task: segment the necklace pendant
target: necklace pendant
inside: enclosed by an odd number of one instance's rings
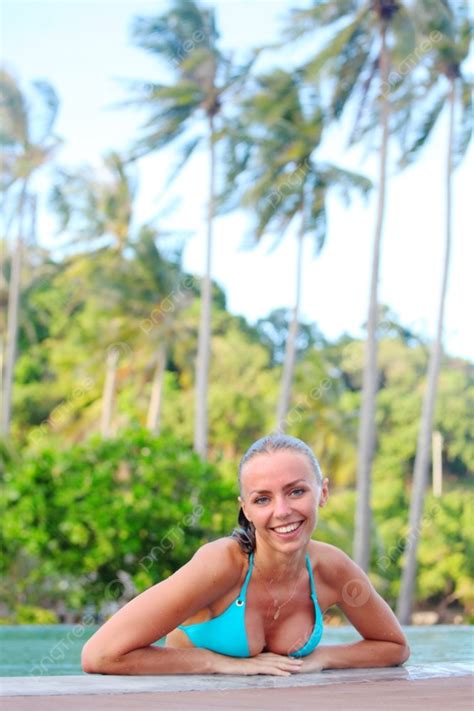
[[[278,609],[275,613],[273,617],[274,620],[278,619],[280,613],[280,609]]]

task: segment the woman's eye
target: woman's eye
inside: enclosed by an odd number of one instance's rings
[[[299,493],[304,493],[306,490],[303,488],[299,488],[301,489],[296,489],[292,491],[292,493],[301,492]]]
[[[300,495],[306,491],[306,489],[302,488],[297,488],[299,489],[292,490],[291,494],[296,494]],[[263,501],[268,500],[268,497],[263,496],[265,497],[260,497],[254,500],[254,503],[257,504],[261,503]]]

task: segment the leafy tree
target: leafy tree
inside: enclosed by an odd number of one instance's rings
[[[269,351],[271,358],[271,365],[281,364],[284,359],[285,349],[285,345],[287,341],[292,314],[289,309],[281,308],[273,310],[268,316],[257,320],[256,327],[258,333],[259,341],[266,346]],[[315,324],[300,322],[297,329],[296,360],[306,351],[317,344],[324,345],[324,339],[322,334],[318,332]]]
[[[214,9],[203,8],[191,0],[174,0],[170,10],[159,16],[141,17],[136,20],[133,30],[133,38],[139,46],[165,61],[174,74],[175,81],[171,84],[150,83],[137,89],[133,103],[143,106],[150,112],[150,119],[145,125],[143,134],[133,151],[135,157],[150,153],[172,143],[179,144],[181,155],[174,175],[180,170],[199,146],[206,140],[209,153],[209,187],[207,217],[206,260],[205,273],[201,283],[201,311],[196,368],[196,402],[194,444],[196,452],[205,457],[207,452],[208,426],[208,410],[207,399],[211,333],[211,300],[212,296],[211,267],[216,191],[216,144],[225,128],[222,112],[224,99],[244,81],[251,64],[238,68],[233,66],[230,56],[226,56],[219,48]]]
[[[426,484],[430,460],[430,447],[442,352],[442,339],[449,273],[452,236],[452,175],[455,162],[460,160],[467,148],[472,131],[471,114],[471,102],[473,83],[464,76],[461,68],[469,53],[470,28],[467,3],[460,3],[457,12],[453,10],[447,1],[429,2],[425,0],[422,5],[426,15],[420,19],[428,36],[436,32],[441,38],[435,45],[428,70],[428,83],[431,107],[428,114],[418,126],[418,134],[415,142],[406,155],[412,159],[425,143],[444,107],[448,106],[449,114],[446,175],[446,226],[445,251],[442,282],[437,317],[437,331],[431,350],[413,474],[413,491],[410,508],[410,534],[397,609],[399,620],[405,624],[409,624],[416,574],[419,524],[422,516]],[[460,116],[456,125],[455,108]]]
[[[374,128],[380,131],[377,215],[373,246],[363,383],[359,434],[356,520],[354,548],[354,559],[364,570],[368,569],[370,554],[371,522],[370,492],[372,463],[376,441],[375,415],[378,384],[377,363],[377,325],[379,320],[378,283],[386,197],[386,177],[390,134],[406,117],[409,110],[407,102],[398,100],[396,104],[391,96],[389,78],[392,61],[405,59],[415,47],[415,29],[405,3],[395,0],[383,0],[335,3],[329,0],[315,0],[309,9],[294,11],[289,35],[296,38],[320,28],[329,29],[332,33],[324,48],[307,62],[303,70],[307,79],[319,81],[324,77],[330,80],[329,108],[332,116],[339,120],[350,99],[357,97],[359,104],[350,142],[358,141]]]
[[[121,438],[104,440],[94,437],[65,451],[47,446],[26,459],[15,473],[7,462],[2,511],[3,531],[3,573],[14,579],[18,602],[34,601],[45,606],[64,599],[69,606],[77,608],[91,603],[114,602],[144,589],[166,577],[189,559],[200,545],[229,531],[237,512],[235,487],[222,483],[212,466],[204,463],[187,447],[183,447],[174,437],[156,438],[144,429],[137,428],[122,433]],[[12,593],[3,585],[3,594],[12,607],[15,603]],[[51,574],[49,589],[44,585]]]
[[[35,81],[33,86],[39,97],[42,109],[38,112],[22,91],[13,75],[2,69],[0,75],[0,143],[2,151],[2,158],[0,168],[0,179],[2,188],[13,200],[13,216],[16,222],[17,234],[11,260],[11,268],[8,295],[7,331],[6,344],[0,343],[1,353],[5,352],[4,371],[2,382],[2,404],[1,433],[8,438],[10,431],[13,383],[17,349],[19,306],[21,287],[20,281],[24,248],[27,235],[34,236],[36,199],[30,192],[34,175],[52,159],[59,142],[53,131],[58,109],[58,98],[52,86],[46,81]]]
[[[309,234],[313,238],[315,254],[319,254],[326,240],[326,196],[331,189],[340,189],[347,201],[353,188],[367,194],[371,182],[360,175],[343,170],[331,164],[316,163],[312,155],[322,136],[324,116],[317,102],[303,104],[301,83],[299,77],[279,69],[257,78],[255,90],[245,98],[231,134],[229,151],[230,155],[227,180],[228,186],[222,199],[233,206],[237,201],[256,215],[256,223],[252,232],[253,239],[258,242],[268,232],[276,232],[277,240],[282,239],[291,224],[298,220],[295,301],[287,338],[278,406],[276,416],[276,427],[284,431],[290,404],[296,355],[302,276],[304,238]],[[234,190],[237,177],[244,184],[242,191]]]
[[[119,155],[113,152],[104,158],[103,174],[97,178],[96,173],[90,166],[77,171],[61,171],[51,193],[51,205],[60,219],[59,232],[68,230],[72,236],[72,241],[83,245],[85,239],[91,245],[106,241],[114,251],[114,254],[105,254],[105,265],[110,264],[112,271],[124,271],[121,267],[122,255],[131,237],[133,202],[136,191],[136,179]],[[106,340],[111,339],[111,347],[104,344],[105,372],[100,429],[103,436],[107,437],[111,434],[118,365],[122,348],[116,346],[126,341],[122,319],[116,315],[105,332]],[[116,311],[117,291],[109,288],[108,292],[110,305]],[[81,262],[88,269],[88,260]]]
[[[141,230],[134,248],[136,278],[139,285],[137,304],[138,310],[142,309],[144,304],[149,303],[147,317],[140,320],[140,327],[145,337],[153,346],[153,353],[148,367],[152,368],[151,391],[146,422],[148,429],[155,435],[159,435],[162,406],[165,371],[168,357],[174,342],[182,337],[183,327],[182,311],[195,299],[195,279],[181,271],[180,253],[169,255],[166,259],[158,250],[156,242],[160,243],[160,234],[148,226],[144,226]]]
[[[100,168],[85,166],[78,170],[64,169],[58,170],[56,181],[51,191],[50,204],[59,219],[58,231],[62,233],[67,232],[70,243],[79,245],[88,249],[103,246],[109,246],[119,254],[123,253],[131,238],[134,201],[136,196],[138,184],[133,166],[127,165],[117,152],[111,152],[106,155]]]
[[[104,306],[108,307],[109,325],[104,331],[105,373],[100,430],[106,438],[111,432],[119,362],[124,355],[130,355],[140,340],[156,344],[152,358],[153,381],[147,421],[150,429],[156,433],[159,428],[159,414],[161,406],[162,381],[169,339],[174,326],[179,300],[175,294],[181,275],[178,255],[167,259],[161,255],[155,243],[169,236],[148,225],[142,226],[135,236],[134,217],[134,200],[138,187],[134,166],[127,165],[116,152],[105,157],[103,175],[97,178],[92,168],[84,168],[78,172],[63,172],[52,193],[51,202],[61,220],[60,229],[72,231],[73,241],[83,243],[86,236],[92,244],[106,240],[111,247],[104,246],[93,268],[96,272],[101,263],[100,275],[101,283],[99,288]],[[128,315],[133,315],[140,320],[141,330],[129,320]],[[89,263],[86,259],[82,263],[87,272]],[[151,314],[154,318],[143,318]]]
[[[124,298],[116,300],[116,317],[126,310],[132,352],[118,367],[117,437],[86,439],[99,414],[100,382],[72,402],[67,401],[83,374],[93,378],[102,361],[96,338],[110,319],[109,291],[114,283],[105,263],[106,252],[71,257],[53,279],[32,289],[30,296],[35,329],[38,312],[45,318],[41,326],[52,334],[36,343],[27,342],[19,360],[17,389],[21,407],[16,406],[15,428],[43,434],[20,453],[18,446],[0,450],[4,473],[2,522],[5,530],[5,572],[19,590],[19,603],[60,610],[62,602],[76,611],[89,602],[109,608],[147,586],[185,561],[203,540],[229,533],[235,523],[236,467],[241,453],[254,439],[272,428],[272,405],[278,389],[278,366],[270,367],[267,345],[255,341],[255,333],[214,302],[213,325],[216,354],[210,374],[210,454],[218,463],[219,475],[202,462],[194,474],[192,403],[193,361],[199,313],[197,301],[176,314],[183,333],[170,343],[160,439],[143,428],[130,428],[130,423],[146,421],[149,379],[145,370],[159,340],[137,327],[143,316],[140,304],[155,295],[154,280],[145,275],[166,266],[152,257],[151,246],[142,240],[133,243],[126,269],[114,276]],[[416,449],[416,430],[428,354],[426,345],[403,337],[404,329],[394,321],[379,347],[381,383],[377,412],[380,441],[374,464],[374,539],[371,577],[390,602],[396,599],[408,530],[407,508],[410,476]],[[363,364],[363,342],[344,337],[333,343],[324,342],[301,353],[296,367],[290,432],[310,442],[330,480],[331,500],[315,536],[350,551],[353,529],[356,429]],[[444,437],[444,492],[441,500],[443,527],[435,532],[438,549],[456,549],[456,563],[449,566],[438,560],[435,570],[428,550],[438,518],[423,524],[417,604],[435,606],[444,620],[449,618],[443,602],[471,609],[465,582],[469,564],[469,474],[473,463],[474,442],[470,414],[474,392],[472,365],[459,359],[445,359],[441,373],[435,425]],[[177,530],[172,551],[160,549],[163,527],[180,525],[180,517],[190,514],[188,503],[207,486],[200,500],[214,503],[199,522],[204,533]],[[52,411],[47,428],[32,428],[39,406]],[[2,589],[5,600],[14,608],[10,585]],[[95,266],[87,273],[81,263],[85,258]],[[156,555],[141,562],[154,546]],[[182,492],[175,501],[173,486]]]

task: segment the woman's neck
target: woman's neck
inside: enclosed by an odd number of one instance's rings
[[[303,548],[292,551],[288,553],[274,549],[257,541],[256,547],[254,551],[254,562],[261,575],[269,582],[273,581],[274,584],[280,582],[288,583],[289,580],[296,580],[300,575],[302,570],[306,568],[306,557],[308,545]]]

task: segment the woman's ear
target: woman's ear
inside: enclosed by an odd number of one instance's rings
[[[321,507],[324,507],[329,497],[329,480],[326,476],[323,480],[321,487],[319,499],[319,504],[317,504]]]
[[[241,496],[239,496],[237,497],[244,514],[248,520],[250,520],[247,515],[245,508],[245,503]]]

